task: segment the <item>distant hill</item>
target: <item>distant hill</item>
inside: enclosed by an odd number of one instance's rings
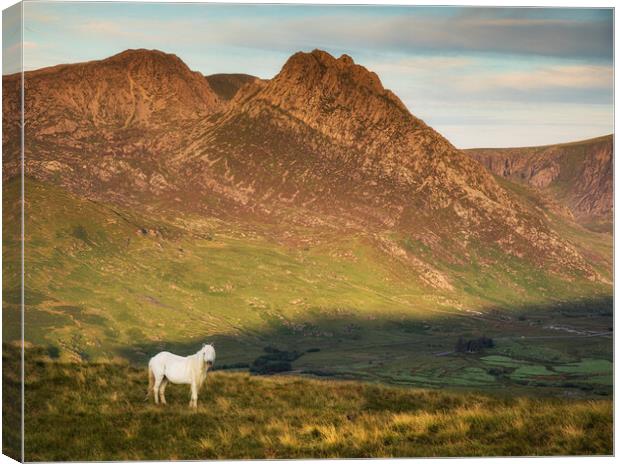
[[[214,92],[223,100],[231,100],[237,93],[242,86],[258,79],[257,77],[245,74],[214,74],[212,75],[206,76],[206,78]]]
[[[569,209],[577,220],[583,224],[598,230],[610,230],[613,217],[613,134],[601,137],[570,143],[534,147],[512,148],[488,148],[464,150],[467,154],[480,161],[493,173],[521,183],[529,185],[545,192]]]

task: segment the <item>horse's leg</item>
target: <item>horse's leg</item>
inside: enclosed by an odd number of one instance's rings
[[[191,392],[190,407],[197,408],[197,386],[195,382],[191,382]]]
[[[168,380],[164,377],[162,380],[159,392],[160,392],[160,397],[161,403],[165,405],[166,404],[165,394],[165,390],[168,383]]]
[[[154,385],[153,389],[155,404],[159,404],[159,391],[163,378],[163,376],[156,376]]]

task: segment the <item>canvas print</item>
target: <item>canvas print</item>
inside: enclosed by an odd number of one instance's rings
[[[3,11],[3,453],[19,461],[70,461],[613,455],[613,8],[523,8],[253,4],[45,2],[24,1]]]

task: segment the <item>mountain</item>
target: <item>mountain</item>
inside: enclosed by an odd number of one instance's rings
[[[530,186],[540,190],[568,208],[574,217],[581,223],[597,229],[609,230],[613,219],[613,134],[592,139],[570,143],[534,147],[494,149],[490,148],[465,150],[466,153],[483,164],[493,173]]]
[[[128,50],[103,60],[45,68],[24,74],[26,121],[25,155],[27,175],[41,179],[51,180],[81,194],[119,201],[144,202],[151,195],[149,188],[156,189],[165,182],[163,174],[168,157],[183,140],[184,134],[192,125],[218,111],[223,104],[202,74],[192,71],[176,56],[158,51]],[[16,109],[20,75],[3,76],[3,114],[9,122]],[[13,157],[4,164],[4,178],[13,176],[17,169],[17,157]],[[8,140],[18,140],[19,124],[15,121],[5,127]]]
[[[258,79],[257,77],[245,74],[214,74],[212,75],[206,76],[206,78],[214,92],[223,100],[228,101],[234,97],[242,86]]]
[[[26,174],[37,180],[58,184],[75,194],[99,201],[170,215],[190,214],[249,223],[269,224],[282,239],[295,230],[311,242],[323,231],[367,234],[378,249],[410,268],[415,276],[431,287],[451,290],[455,283],[439,264],[465,266],[479,261],[500,264],[507,256],[560,275],[598,280],[599,274],[571,242],[563,238],[545,216],[505,188],[476,161],[459,150],[428,125],[411,114],[395,94],[384,88],[378,76],[344,55],[337,59],[322,50],[294,54],[272,80],[250,80],[226,103],[221,78],[210,79],[190,70],[178,57],[157,51],[129,50],[104,60],[48,68],[25,73],[26,103]],[[428,252],[425,257],[404,243],[418,244]],[[6,88],[15,87],[16,75],[4,77]],[[16,171],[10,165],[5,167],[5,177]]]

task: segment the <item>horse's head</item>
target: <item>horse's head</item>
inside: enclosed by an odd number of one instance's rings
[[[212,344],[203,344],[203,346],[200,352],[202,358],[209,368],[213,367],[215,360],[216,355],[215,352],[214,345]]]

